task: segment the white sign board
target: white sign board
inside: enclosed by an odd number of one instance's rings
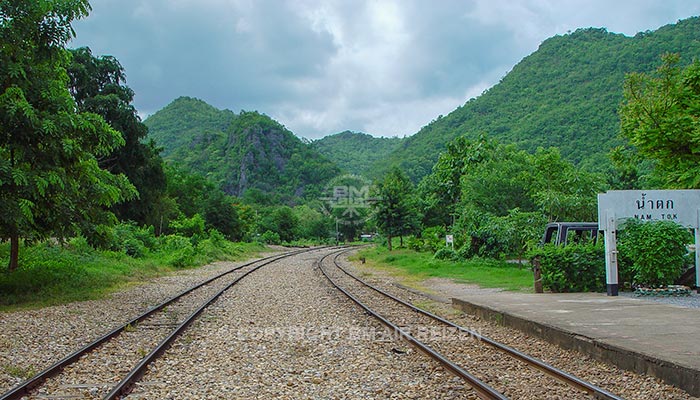
[[[454,239],[453,235],[446,235],[446,244],[452,244],[454,243]]]
[[[668,220],[695,230],[695,236],[696,248],[700,248],[700,190],[622,190],[618,191],[609,191],[603,194],[598,194],[598,220],[599,230],[605,230],[606,268],[606,280],[608,295],[616,296],[618,291],[616,235],[619,223],[632,218],[647,221]],[[696,251],[696,285],[700,294],[700,251]]]
[[[700,190],[622,190],[618,191],[610,191],[598,195],[598,221],[600,230],[605,230],[606,212],[612,212],[617,220],[632,218],[642,220],[669,220],[691,228],[698,229],[698,210],[700,206]]]

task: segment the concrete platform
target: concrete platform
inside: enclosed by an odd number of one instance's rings
[[[700,309],[663,304],[638,298],[614,297],[593,293],[559,294],[523,294],[507,292],[489,293],[466,293],[452,299],[453,306],[465,312],[483,317],[537,336],[566,348],[578,350],[604,362],[611,363],[625,369],[654,376],[682,389],[694,396],[700,397]]]

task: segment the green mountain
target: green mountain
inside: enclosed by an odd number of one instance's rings
[[[339,168],[319,153],[310,145],[303,142],[283,126],[264,114],[242,111],[239,115],[227,110],[219,110],[198,99],[181,97],[143,121],[149,127],[149,135],[163,150],[162,154],[165,160],[207,177],[221,186],[223,190],[232,195],[241,196],[248,190],[255,189],[271,195],[283,202],[292,203],[301,198],[315,198],[321,195],[326,182],[340,173]]]
[[[343,170],[349,173],[360,175],[371,175],[371,169],[374,163],[386,157],[399,147],[403,139],[397,137],[389,138],[381,137],[380,139],[364,133],[344,131],[312,142],[312,146],[320,153],[337,164]]]
[[[458,136],[465,135],[475,139],[483,133],[504,143],[514,143],[526,150],[533,151],[538,147],[559,147],[563,156],[583,166],[595,169],[608,163],[607,154],[611,148],[622,143],[618,136],[619,122],[617,111],[623,98],[622,90],[625,74],[632,72],[650,72],[661,64],[660,56],[665,53],[679,53],[686,64],[700,57],[700,18],[693,17],[651,32],[647,31],[631,37],[608,32],[604,29],[581,29],[569,34],[553,37],[543,42],[537,51],[526,57],[494,87],[445,116],[441,116],[401,143],[398,149],[375,165],[375,171],[383,172],[393,165],[398,165],[415,180],[427,175],[447,143]]]

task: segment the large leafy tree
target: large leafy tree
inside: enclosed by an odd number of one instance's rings
[[[69,79],[66,70],[71,58],[64,46],[74,35],[71,25],[72,21],[87,15],[90,7],[87,0],[2,0],[0,4],[0,237],[11,240],[9,270],[18,268],[19,238],[36,239],[48,237],[63,237],[92,224],[112,222],[115,217],[104,208],[135,195],[135,190],[124,175],[116,175],[99,167],[97,158],[106,156],[124,143],[124,139],[97,114],[76,112],[76,104],[68,90]]]
[[[388,249],[392,250],[392,238],[396,236],[400,236],[403,242],[403,235],[408,233],[418,227],[418,213],[415,205],[414,192],[414,188],[409,178],[404,172],[397,168],[394,168],[387,173],[382,181],[377,185],[376,190],[377,198],[374,203],[376,223],[381,232],[387,236],[388,242]]]
[[[497,147],[497,142],[488,139],[483,135],[477,140],[472,140],[464,136],[458,137],[446,145],[446,151],[440,154],[438,161],[433,167],[432,173],[422,180],[419,187],[425,213],[424,222],[427,226],[452,225],[454,216],[459,212],[458,207],[463,195],[461,181],[466,171],[481,163],[493,155]]]
[[[153,141],[143,143],[149,129],[141,121],[132,103],[134,95],[132,90],[124,84],[125,74],[122,66],[116,58],[109,56],[94,57],[88,47],[71,50],[72,62],[68,70],[70,81],[70,90],[78,106],[79,110],[99,114],[115,129],[121,133],[125,141],[124,146],[114,150],[108,155],[99,159],[99,166],[116,174],[125,174],[138,191],[140,196],[129,201],[114,205],[113,210],[120,220],[133,220],[140,224],[157,226],[162,215],[166,183],[163,162]]]
[[[633,73],[627,76],[624,86],[625,100],[620,112],[622,133],[638,151],[639,155],[654,162],[656,178],[660,178],[663,186],[671,188],[700,188],[700,61],[696,60],[684,69],[680,65],[680,57],[674,53],[663,56],[663,64],[652,74]]]

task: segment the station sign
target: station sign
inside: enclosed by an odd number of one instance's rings
[[[616,236],[621,223],[632,218],[645,221],[671,221],[694,230],[695,242],[696,249],[700,249],[700,190],[619,190],[598,194],[598,229],[604,231],[607,293],[612,296],[618,296],[618,266]],[[700,251],[696,251],[695,255],[696,275],[696,287],[700,294]]]
[[[617,220],[632,218],[640,220],[668,220],[693,229],[698,229],[698,210],[700,206],[700,190],[614,190],[598,195],[598,221],[600,230],[605,230],[606,214],[612,213]]]

